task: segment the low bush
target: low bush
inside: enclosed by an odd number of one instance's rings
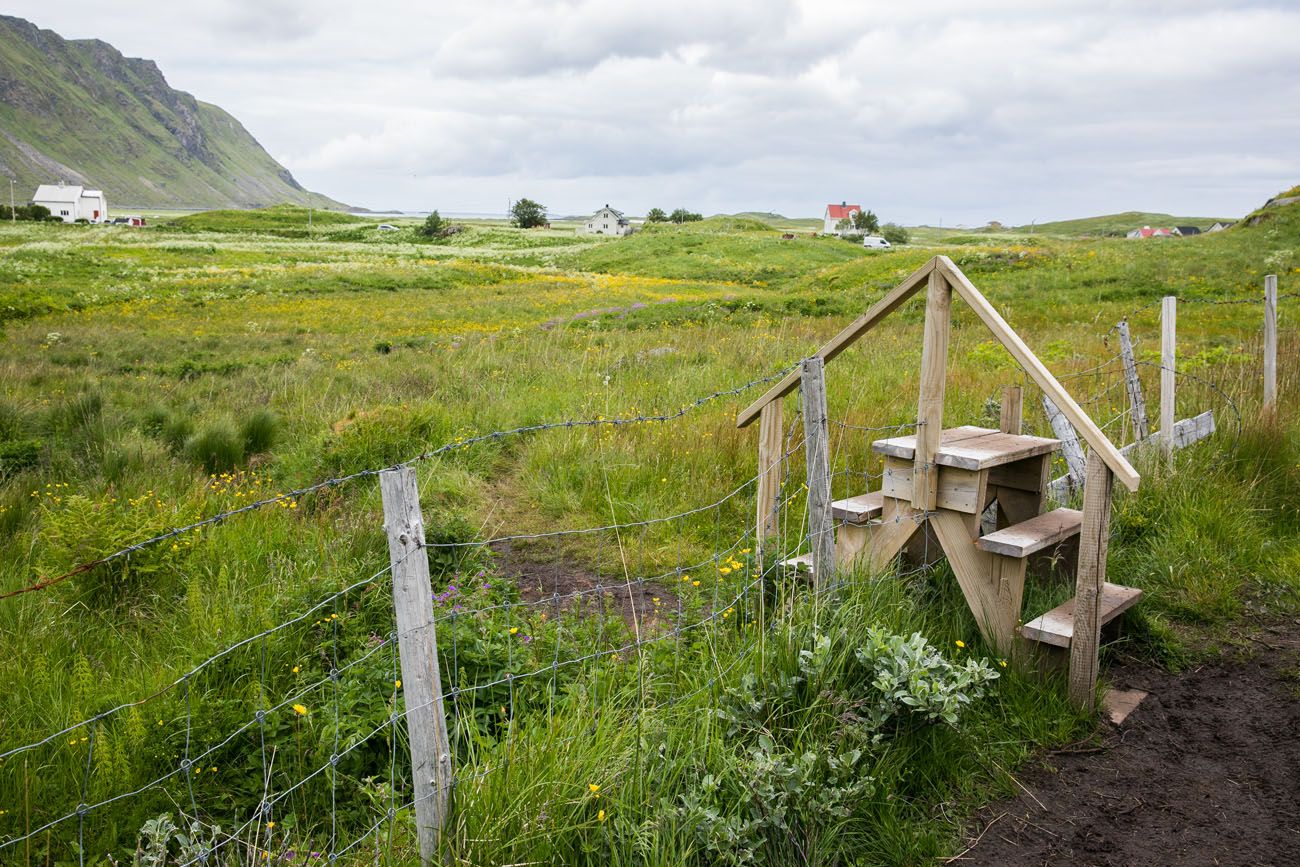
[[[186,441],[184,449],[190,459],[201,466],[209,473],[216,473],[234,468],[240,464],[244,458],[244,439],[229,420],[219,420],[192,436]]]

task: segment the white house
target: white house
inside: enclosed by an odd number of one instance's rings
[[[859,213],[863,210],[860,205],[854,204],[850,205],[843,201],[840,205],[828,204],[824,214],[824,233],[840,235],[837,225],[841,219],[852,219],[855,213]]]
[[[73,186],[60,184],[41,184],[32,199],[33,203],[48,208],[53,216],[61,218],[64,222],[71,223],[81,218],[93,223],[102,223],[107,220],[108,212],[105,195],[101,190],[90,190],[80,186]]]
[[[587,234],[621,235],[631,235],[632,227],[625,215],[606,204],[586,221],[583,232]]]

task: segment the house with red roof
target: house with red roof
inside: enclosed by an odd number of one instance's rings
[[[852,219],[854,214],[859,213],[863,210],[860,205],[842,202],[838,205],[828,203],[824,215],[824,232],[830,234],[840,234],[837,224],[843,219]]]

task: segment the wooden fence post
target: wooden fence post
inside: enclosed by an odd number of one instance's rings
[[[815,357],[803,360],[801,368],[801,387],[807,473],[809,528],[815,586],[819,589],[826,587],[835,566],[834,555],[835,542],[831,506],[831,484],[828,441],[829,437],[823,359]]]
[[[1276,409],[1277,393],[1276,372],[1277,356],[1277,275],[1267,275],[1265,279],[1264,362],[1263,406],[1266,411],[1271,412]]]
[[[1118,324],[1118,329],[1127,390],[1132,414],[1134,429],[1134,442],[1142,442],[1150,433],[1146,407],[1137,370],[1136,361],[1127,320],[1125,319]]]
[[[1172,466],[1174,443],[1176,369],[1176,323],[1177,299],[1173,296],[1165,296],[1162,301],[1161,328],[1161,404],[1160,431],[1162,445]]]
[[[1054,433],[1061,444],[1061,452],[1067,464],[1067,475],[1066,494],[1077,491],[1084,481],[1086,465],[1085,459],[1077,433],[1071,423],[1048,396],[1044,394],[1042,398],[1044,408]]]
[[[938,469],[935,461],[941,442],[943,424],[947,358],[951,327],[951,309],[952,289],[943,275],[936,269],[929,277],[926,300],[918,406],[918,426],[915,442],[912,482],[912,507],[927,512],[936,508],[938,485]]]
[[[1091,711],[1095,699],[1101,626],[1100,615],[1103,588],[1105,584],[1114,475],[1095,449],[1088,456],[1074,608],[1073,632],[1070,647],[1069,690],[1071,701]]]
[[[1021,386],[1004,386],[1000,417],[1000,432],[1019,436],[1022,432],[1023,402],[1023,394]]]
[[[757,488],[756,543],[759,561],[762,562],[767,539],[776,536],[779,529],[778,501],[780,487],[783,435],[783,417],[781,400],[777,399],[763,406],[760,416],[758,458],[759,478]]]
[[[430,576],[415,471],[409,467],[400,467],[379,473],[385,528],[389,545],[395,613],[415,798],[416,827],[421,859],[426,866],[434,861],[446,812],[451,781],[451,763],[438,658]]]

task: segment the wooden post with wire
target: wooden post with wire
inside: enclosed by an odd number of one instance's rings
[[[776,537],[779,531],[778,499],[780,492],[783,434],[783,418],[781,402],[777,400],[767,404],[761,409],[758,454],[757,512],[756,517],[755,541],[760,563],[767,548],[767,539]]]
[[[430,575],[415,471],[407,465],[379,473],[385,528],[389,544],[396,626],[415,800],[416,830],[422,864],[433,864],[447,811],[452,778],[450,754],[438,657]]]
[[[1176,328],[1177,298],[1173,296],[1165,296],[1162,301],[1161,326],[1161,381],[1160,430],[1162,446],[1171,466],[1173,461],[1174,443],[1176,369]]]
[[[941,444],[946,377],[946,369],[951,322],[952,289],[942,273],[937,269],[929,275],[926,299],[918,407],[918,426],[912,474],[912,508],[924,511],[936,509],[939,476],[936,458]]]
[[[1000,412],[1000,432],[1019,436],[1022,432],[1023,402],[1023,391],[1021,385],[1004,386]]]
[[[1119,321],[1117,327],[1120,341],[1122,362],[1124,367],[1126,390],[1128,394],[1134,430],[1134,442],[1142,442],[1150,433],[1145,401],[1137,371],[1136,360],[1127,319]]]
[[[831,481],[829,465],[829,436],[823,359],[815,356],[801,363],[801,388],[807,474],[809,534],[814,576],[814,586],[819,589],[826,587],[835,568],[835,537],[832,513]]]
[[[1277,316],[1278,312],[1277,275],[1266,275],[1265,280],[1264,330],[1263,385],[1263,407],[1266,412],[1275,412],[1277,399]]]
[[[1103,605],[1106,587],[1106,571],[1114,475],[1095,449],[1088,454],[1084,493],[1084,502],[1073,612],[1073,631],[1070,643],[1069,692],[1071,700],[1077,705],[1088,710],[1094,707],[1099,659],[1100,632],[1103,624]]]

